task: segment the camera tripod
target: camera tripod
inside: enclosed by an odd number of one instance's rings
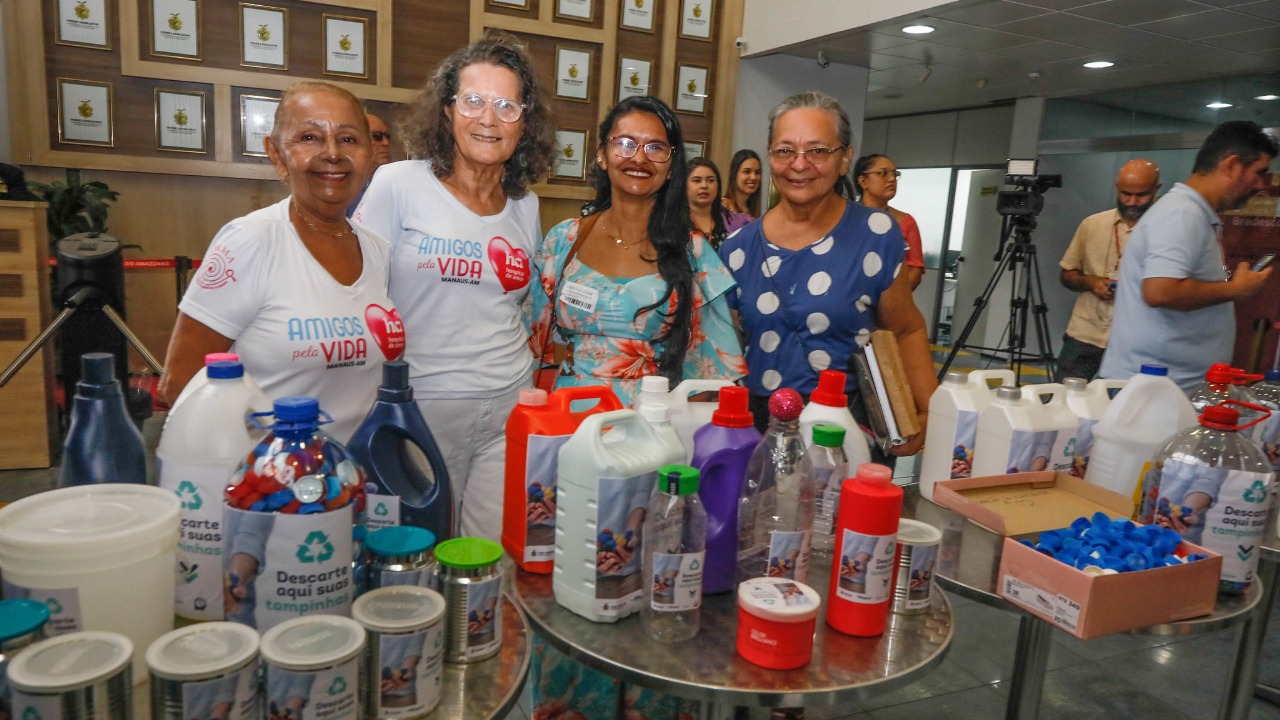
[[[1006,217],[1000,249],[994,258],[999,263],[980,297],[974,301],[974,310],[952,348],[938,375],[940,381],[944,377],[961,348],[999,356],[1007,356],[1010,369],[1014,372],[1016,383],[1020,384],[1023,364],[1042,364],[1052,381],[1056,376],[1055,360],[1047,318],[1047,312],[1037,259],[1036,248],[1030,236],[1035,226],[1034,216]],[[1010,276],[1012,293],[1004,346],[995,348],[968,344],[968,339],[1005,274]],[[1033,324],[1039,352],[1033,354],[1027,351],[1028,324]]]

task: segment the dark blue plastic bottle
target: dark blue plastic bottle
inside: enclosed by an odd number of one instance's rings
[[[703,593],[725,592],[737,588],[736,574],[738,545],[737,516],[744,477],[749,458],[763,437],[755,428],[748,407],[748,390],[740,387],[727,387],[720,390],[719,405],[710,422],[694,432],[694,451],[691,465],[701,472],[698,494],[707,514],[707,530],[703,584]]]
[[[58,488],[97,483],[146,483],[145,447],[142,435],[130,418],[120,384],[115,376],[113,355],[108,353],[88,353],[81,356],[82,377],[77,384],[71,410],[71,421],[64,444]]]
[[[453,503],[447,467],[427,425],[414,400],[409,381],[409,366],[405,361],[396,360],[384,363],[384,379],[372,408],[347,445],[348,451],[367,472],[368,516],[371,531],[386,518],[379,510],[377,494],[398,496],[399,524],[421,527],[431,531],[438,542],[454,537]],[[423,457],[430,468],[430,475],[423,466]]]

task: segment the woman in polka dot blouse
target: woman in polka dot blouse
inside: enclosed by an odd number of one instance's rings
[[[748,372],[746,379],[758,425],[767,419],[767,396],[779,387],[792,387],[807,397],[815,388],[821,369],[846,370],[855,346],[866,343],[873,329],[894,331],[923,425],[931,395],[936,386],[923,318],[913,302],[907,276],[899,271],[904,260],[904,237],[890,214],[851,201],[852,185],[848,174],[854,155],[849,117],[835,99],[822,93],[806,92],[787,98],[770,113],[768,158],[772,179],[781,201],[761,218],[726,240],[719,252],[740,287],[728,297],[743,332]],[[902,457],[919,451],[924,441],[923,431],[892,451]],[[856,390],[856,381],[850,376],[848,391]]]

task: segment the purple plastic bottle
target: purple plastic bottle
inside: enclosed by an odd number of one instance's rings
[[[726,387],[720,390],[718,408],[713,414],[711,423],[696,430],[693,436],[694,451],[691,464],[701,472],[698,494],[707,514],[707,532],[703,581],[703,593],[725,592],[737,588],[737,517],[742,485],[748,461],[763,436],[754,428],[752,416],[748,409],[748,389],[740,387]]]

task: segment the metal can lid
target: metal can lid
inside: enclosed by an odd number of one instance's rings
[[[288,620],[270,629],[262,636],[260,648],[262,657],[267,663],[280,669],[302,671],[328,668],[356,657],[363,650],[366,633],[363,626],[351,619],[333,615],[313,615]]]
[[[0,601],[0,642],[5,642],[34,633],[44,626],[49,619],[50,613],[48,606],[42,602],[26,599],[8,599]]]
[[[940,543],[942,539],[942,532],[935,527],[927,523],[910,519],[902,518],[899,522],[899,527],[897,535],[897,542],[904,545],[919,546],[926,546]]]
[[[440,543],[435,550],[435,558],[442,566],[461,569],[475,569],[495,564],[501,559],[503,552],[502,548],[498,543],[482,538],[456,538]]]
[[[390,586],[370,591],[357,598],[353,606],[353,618],[369,631],[387,633],[398,633],[411,632],[425,628],[439,621],[444,615],[446,606],[444,598],[438,593],[430,589],[414,586]]]
[[[803,622],[818,615],[821,603],[821,596],[811,586],[786,578],[759,577],[746,580],[738,585],[738,604],[742,610],[760,618],[780,622]]]
[[[197,680],[219,677],[242,667],[258,656],[259,638],[256,630],[240,623],[226,622],[210,622],[180,628],[165,634],[152,643],[146,653],[146,662],[151,673],[160,678],[172,680]]]
[[[78,690],[128,669],[132,659],[133,645],[129,638],[118,633],[101,631],[86,631],[71,633],[44,640],[29,647],[12,661],[7,670],[9,680],[13,688],[27,693],[42,694]]]
[[[373,554],[382,557],[402,557],[425,553],[435,545],[435,536],[431,531],[423,528],[402,525],[383,527],[369,534],[363,546]]]

